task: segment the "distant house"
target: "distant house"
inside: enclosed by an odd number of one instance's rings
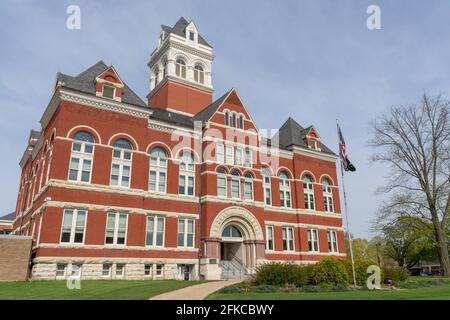
[[[7,234],[11,233],[13,226],[14,219],[15,215],[15,211],[11,213],[0,217],[0,234]]]
[[[439,275],[440,273],[440,265],[438,261],[421,261],[409,269],[412,275]]]

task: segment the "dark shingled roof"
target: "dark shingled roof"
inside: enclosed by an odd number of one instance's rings
[[[30,132],[30,138],[37,139],[40,137],[41,132],[33,129],[31,129]]]
[[[159,108],[152,108],[153,114],[149,117],[152,119],[153,117],[153,119],[178,125],[190,128],[194,128],[194,122],[192,117],[181,114],[163,109]]]
[[[162,29],[166,32],[170,34],[171,33],[182,37],[186,37],[186,28],[189,24],[189,22],[183,17],[181,17],[176,23],[173,27],[170,27],[165,25],[161,25]],[[198,36],[198,42],[201,44],[209,47],[212,48],[212,46],[206,42],[206,41],[199,33]]]
[[[208,121],[214,114],[225,100],[229,94],[233,89],[231,89],[223,95],[210,105],[198,113],[194,116],[194,120],[200,120],[204,122]]]
[[[0,220],[10,221],[12,222],[14,220],[15,216],[15,212],[11,212],[13,213],[10,213],[6,215],[0,217]]]
[[[57,75],[57,81],[61,82],[63,87],[73,89],[78,91],[95,95],[96,91],[95,86],[95,78],[109,68],[103,61],[100,61],[95,64],[86,70],[74,77],[58,72]],[[136,94],[124,83],[122,98],[122,102],[143,107],[147,107],[146,103]]]
[[[277,133],[272,140],[276,138],[279,138],[280,147],[285,148],[289,148],[293,146],[308,149],[305,139],[307,134],[312,127],[311,126],[304,128],[293,119],[294,118],[289,117],[287,121],[283,124]],[[337,155],[333,151],[326,146],[322,141],[320,144],[321,152],[333,155]]]

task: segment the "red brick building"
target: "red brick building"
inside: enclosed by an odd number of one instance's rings
[[[240,276],[254,271],[256,266],[267,261],[292,261],[298,263],[313,263],[324,257],[345,257],[345,247],[336,171],[336,156],[321,140],[318,131],[312,126],[304,128],[290,117],[271,139],[266,139],[252,120],[251,113],[234,88],[213,102],[212,70],[213,48],[202,38],[193,22],[181,18],[173,27],[162,26],[157,47],[150,56],[150,91],[146,104],[124,82],[115,68],[99,62],[76,76],[58,73],[53,95],[40,121],[41,132],[31,131],[27,148],[20,162],[22,172],[14,223],[14,233],[33,236],[32,275],[34,279],[56,279],[80,273],[83,279],[122,278],[128,279],[189,278],[215,279]]]

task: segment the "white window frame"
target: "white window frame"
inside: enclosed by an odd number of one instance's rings
[[[287,178],[282,178],[280,174],[279,178],[280,200],[280,207],[287,208],[292,208],[291,189],[291,185],[290,180],[288,175],[286,174]]]
[[[308,210],[315,210],[315,201],[314,188],[314,184],[311,178],[308,178],[312,181],[307,181],[305,180],[305,176],[302,181],[303,185],[304,197],[304,201],[305,209]],[[306,204],[305,201],[305,197],[306,199]]]
[[[125,278],[125,274],[126,264],[124,263],[116,263],[115,266],[115,274],[114,272],[115,278]],[[123,266],[120,268],[121,272],[122,273],[118,274],[118,266]]]
[[[230,194],[231,198],[236,199],[241,199],[241,176],[239,175],[240,176],[231,175],[230,188]],[[238,195],[236,196],[233,195],[233,183],[237,184],[238,188]]]
[[[167,154],[165,158],[163,158],[158,155],[157,157],[152,156],[152,153],[150,153],[149,160],[149,164],[150,168],[149,173],[148,190],[151,192],[160,193],[167,193],[167,171],[168,161]],[[153,191],[151,188],[151,175],[153,171],[155,174],[155,188]],[[163,189],[162,191],[158,188],[160,187],[161,175],[165,176]],[[157,163],[152,165],[153,161]],[[164,164],[165,161],[165,166]]]
[[[107,83],[103,84],[102,89],[102,97],[109,99],[114,99],[116,96],[116,88],[115,86],[111,84],[105,84]],[[109,97],[105,96],[105,87],[107,87],[113,89],[113,93],[112,97]]]
[[[334,212],[334,208],[333,197],[332,188],[331,184],[328,184],[322,183],[323,196],[324,206],[324,212],[332,213]]]
[[[114,147],[112,153],[112,159],[110,179],[110,185],[116,187],[125,188],[129,189],[131,185],[132,169],[133,150]],[[118,165],[119,167],[119,171],[118,176],[117,185],[114,185],[112,181],[114,180],[112,179],[113,173],[113,169],[114,165]],[[123,186],[123,179],[124,177],[123,172],[123,168],[126,166],[130,167],[129,168],[129,172],[128,183],[126,186]],[[130,159],[125,159],[124,155],[126,154],[124,153],[130,153]],[[116,151],[120,152],[120,156],[115,158],[114,153]]]
[[[336,230],[328,230],[327,232],[328,248],[330,253],[338,253],[339,251],[338,243],[337,234]]]
[[[307,230],[308,238],[307,236],[308,244],[308,251],[311,252],[320,252],[319,239],[319,233],[317,228],[310,228]],[[315,234],[315,238],[314,236]],[[310,244],[311,242],[311,246]]]
[[[192,160],[192,162],[185,162],[181,157],[179,160],[179,177],[178,181],[179,183],[178,190],[178,194],[181,195],[189,197],[194,197],[195,195],[195,174],[196,166],[194,157],[191,154]],[[192,194],[189,194],[189,180],[192,180]],[[180,192],[181,182],[182,181],[184,181],[184,193]]]
[[[195,219],[189,218],[179,218],[177,222],[177,226],[178,230],[177,235],[177,247],[182,248],[194,248],[195,246]],[[187,242],[188,234],[188,225],[191,221],[192,225],[192,246],[188,246]],[[179,242],[179,237],[181,233],[183,236],[183,243],[181,246]],[[184,230],[180,230],[180,221],[183,221],[184,225],[183,224]]]
[[[251,149],[250,148],[246,148],[244,152],[244,161],[243,166],[245,167],[252,168],[253,164],[253,159],[252,161],[253,154]]]
[[[274,234],[274,226],[272,225],[267,225],[266,228],[266,250],[269,251],[275,251]],[[268,245],[270,244],[269,240],[270,242],[271,240],[272,246]]]
[[[153,264],[146,263],[145,265],[144,263],[144,277],[148,278],[152,277],[153,269]],[[146,268],[148,265],[149,269],[148,267],[149,274],[146,274]]]
[[[234,147],[231,145],[226,145],[225,148],[225,163],[228,165],[233,165],[234,163]]]
[[[253,182],[253,178],[251,178],[244,176],[243,189],[243,199],[246,201],[253,201],[254,197]],[[247,198],[246,193],[246,188],[249,184],[250,185],[250,189],[251,193],[250,194],[250,198]]]
[[[267,205],[272,205],[272,200],[271,183],[271,179],[270,175],[267,175],[263,173],[262,175],[263,189],[264,204]],[[267,203],[267,196],[266,194],[267,190],[269,193],[269,203]]]
[[[145,246],[148,247],[156,247],[161,248],[165,246],[165,229],[166,225],[164,216],[156,215],[148,215],[146,218],[146,229]],[[163,244],[159,245],[157,243],[158,223],[159,220],[162,220],[162,231],[162,243]],[[152,240],[152,244],[148,244],[148,235],[149,219],[152,218],[153,220]]]
[[[64,209],[63,212],[61,227],[60,236],[60,244],[85,244],[86,229],[88,213],[88,211],[84,209]],[[70,229],[70,239],[67,243],[62,241],[62,237],[64,229],[64,219],[66,212],[68,212],[71,211],[72,213],[72,219]],[[78,216],[79,212],[84,212],[83,238],[83,242],[75,242],[76,226],[78,220]]]
[[[183,59],[185,58],[178,57],[175,61],[175,72],[176,76],[180,78],[185,79],[187,78],[187,68],[186,61]],[[180,60],[184,62],[185,63],[179,63],[178,60]]]
[[[295,251],[295,244],[294,229],[295,228],[286,226],[287,227],[282,227],[282,233],[283,247],[283,251],[287,252],[291,252]],[[286,249],[284,245],[284,244],[286,241]]]
[[[68,264],[64,263],[57,263],[55,273],[55,277],[57,280],[60,279],[65,279],[67,275],[68,268]],[[62,275],[58,275],[58,266],[63,266],[64,268],[63,273]]]
[[[128,222],[128,214],[120,212],[107,212],[107,217],[105,231],[105,245],[110,246],[126,246],[127,242]],[[108,220],[110,215],[115,215],[114,226],[113,243],[108,243],[106,242],[108,227]],[[124,216],[123,215],[126,217],[125,228],[124,242],[123,244],[119,244],[117,243],[119,230],[120,216]]]
[[[223,164],[225,161],[225,151],[224,144],[222,143],[217,143],[216,146],[216,162],[221,163]]]
[[[160,278],[159,277],[163,278],[164,276],[164,264],[156,264],[155,267],[155,277],[156,277]],[[160,269],[160,274],[158,274],[158,267],[162,267]]]
[[[217,176],[217,196],[223,198],[227,198],[228,196],[228,188],[227,175],[226,173],[222,173],[216,172]],[[224,180],[225,182],[224,186],[225,185],[224,193],[222,196],[219,191],[220,190],[224,190],[220,187],[219,182],[219,180]]]
[[[235,164],[239,166],[243,166],[244,160],[244,149],[241,147],[236,147],[235,154]]]
[[[112,274],[112,264],[105,263],[103,264],[102,265],[102,277],[105,278],[110,278]],[[108,269],[108,273],[106,276],[104,273],[105,269],[105,265],[106,266],[110,267]]]

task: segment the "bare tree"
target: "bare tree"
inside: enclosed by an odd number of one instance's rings
[[[392,213],[414,216],[431,222],[441,268],[442,275],[450,277],[450,267],[448,247],[448,237],[450,201],[450,102],[445,100],[440,96],[430,97],[425,94],[418,105],[403,107],[394,107],[387,113],[377,118],[370,123],[371,137],[369,144],[377,150],[371,159],[374,161],[388,164],[392,170],[381,191],[391,195],[389,202],[390,210],[386,210],[387,214]],[[397,205],[402,210],[395,210]]]

